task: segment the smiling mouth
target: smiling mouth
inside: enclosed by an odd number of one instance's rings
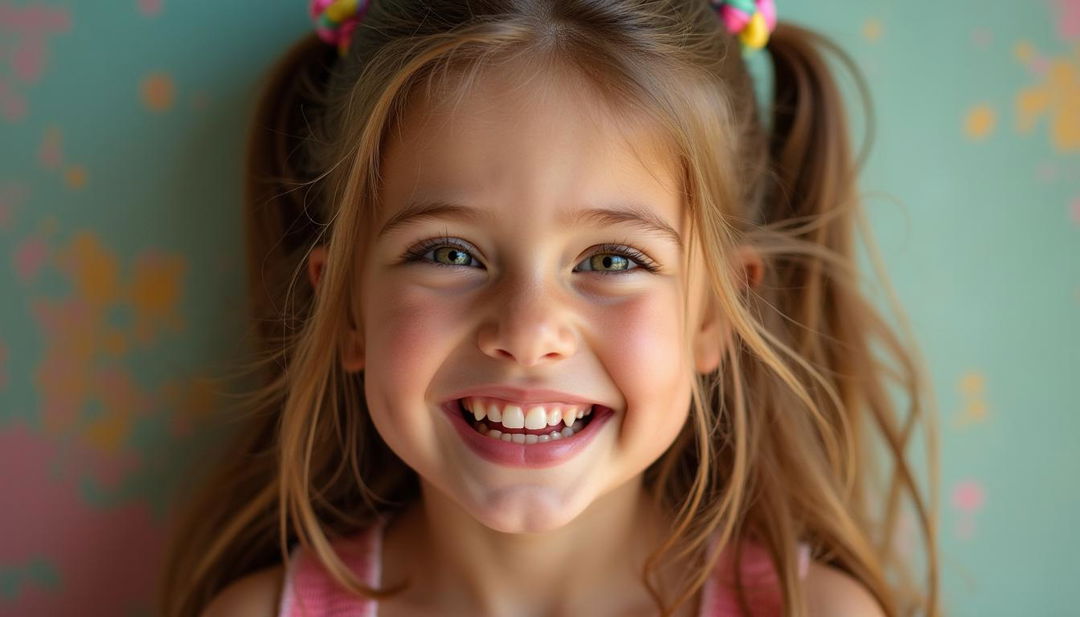
[[[569,438],[584,429],[594,418],[594,407],[589,407],[581,418],[576,419],[569,427],[561,423],[557,425],[539,429],[517,428],[508,428],[500,422],[493,421],[486,417],[479,421],[475,420],[473,413],[466,409],[463,403],[463,399],[458,399],[456,403],[457,409],[467,424],[480,434],[492,439],[521,444],[530,444],[550,442]]]

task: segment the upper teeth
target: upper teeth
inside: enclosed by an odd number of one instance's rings
[[[472,413],[476,421],[482,421],[485,417],[494,422],[498,422],[507,428],[543,429],[549,426],[556,426],[562,423],[568,427],[573,425],[576,420],[591,413],[591,405],[570,405],[555,403],[521,405],[511,404],[499,400],[479,397],[469,397],[462,400],[464,408]]]

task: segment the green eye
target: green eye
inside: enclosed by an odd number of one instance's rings
[[[631,269],[631,261],[626,257],[621,255],[600,253],[594,255],[589,258],[590,267],[594,271],[622,271]]]
[[[582,272],[592,272],[603,275],[629,273],[639,270],[647,272],[657,272],[660,267],[647,256],[634,248],[618,244],[602,244],[597,251],[580,263],[587,266],[575,271]],[[402,257],[404,263],[424,263],[445,267],[472,266],[474,262],[480,265],[473,256],[471,248],[450,238],[444,237],[428,240],[407,251]]]
[[[469,253],[454,247],[442,246],[433,251],[435,261],[447,265],[469,265],[472,259]],[[440,255],[444,256],[448,261],[441,261]]]

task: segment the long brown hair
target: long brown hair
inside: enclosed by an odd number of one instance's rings
[[[258,356],[245,370],[259,380],[235,411],[236,435],[218,466],[188,503],[173,534],[160,592],[160,608],[167,617],[193,617],[228,583],[261,567],[281,562],[295,543],[313,552],[340,584],[360,595],[386,597],[398,589],[370,589],[355,579],[329,544],[418,497],[417,477],[377,435],[363,400],[363,373],[345,373],[338,360],[343,331],[356,321],[355,262],[377,210],[381,148],[416,89],[438,87],[460,96],[483,69],[522,59],[535,65],[571,67],[590,80],[608,103],[643,111],[670,135],[682,165],[695,242],[701,242],[711,292],[733,328],[720,369],[695,379],[690,419],[671,447],[645,473],[646,486],[676,520],[671,536],[649,559],[641,578],[666,617],[699,591],[720,553],[706,551],[711,537],[740,551],[744,537],[765,545],[780,576],[786,615],[802,617],[806,610],[795,550],[798,540],[810,544],[814,558],[841,569],[865,585],[889,615],[939,615],[936,543],[937,463],[933,398],[910,332],[878,262],[876,272],[899,322],[894,327],[874,308],[855,260],[857,231],[875,256],[862,210],[844,105],[826,53],[847,67],[871,111],[862,78],[849,57],[827,38],[803,27],[780,21],[767,46],[774,91],[763,123],[738,39],[727,33],[706,0],[374,0],[343,58],[312,34],[295,44],[271,71],[255,112],[247,149],[245,210],[251,320]],[[747,292],[730,270],[713,266],[743,242],[754,246],[765,259],[765,280]],[[896,549],[904,514],[911,514],[922,539],[926,584],[917,583],[904,551]],[[651,579],[665,560],[686,557],[695,565],[670,604]],[[926,431],[929,462],[929,504],[907,459],[913,431],[920,422]],[[325,243],[329,256],[316,294],[303,272],[309,250]]]

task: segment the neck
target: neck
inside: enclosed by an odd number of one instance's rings
[[[382,602],[384,615],[416,611],[434,614],[511,615],[534,617],[587,614],[601,616],[605,615],[656,614],[657,609],[641,578],[645,561],[670,529],[670,522],[661,514],[643,488],[639,477],[595,501],[571,522],[550,532],[509,534],[486,527],[435,488],[422,482],[422,497],[391,521],[385,533],[382,583],[387,586],[409,578],[413,584],[399,596]],[[682,606],[686,614],[694,615],[695,601]]]

